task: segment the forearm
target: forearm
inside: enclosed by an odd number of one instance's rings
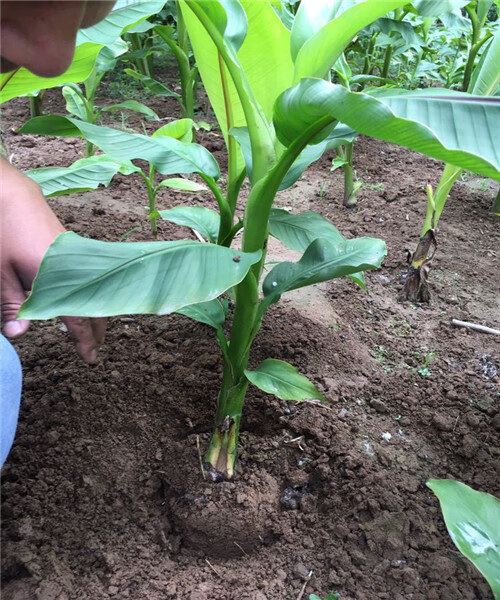
[[[30,289],[30,284],[36,273],[41,257],[58,234],[65,232],[64,228],[48,205],[37,184],[12,166],[5,159],[0,158],[1,177],[0,200],[2,268],[8,263],[18,272],[26,289]]]

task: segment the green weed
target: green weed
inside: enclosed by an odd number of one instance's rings
[[[411,326],[409,322],[405,321],[394,321],[390,323],[390,326],[394,336],[398,338],[408,338],[411,334]]]
[[[435,357],[435,352],[430,352],[425,355],[423,366],[416,371],[422,376],[425,377],[430,377],[431,373],[431,372],[428,367],[431,360],[436,358]]]
[[[370,190],[380,191],[384,191],[384,185],[382,182],[376,183],[364,183],[363,181],[363,188]]]

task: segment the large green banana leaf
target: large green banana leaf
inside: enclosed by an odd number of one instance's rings
[[[203,7],[210,4],[219,5],[218,17],[216,21],[219,33],[223,34],[226,21],[238,32],[238,36],[229,34],[228,42],[236,37],[238,43],[231,46],[239,67],[244,73],[249,83],[255,98],[262,108],[266,116],[271,119],[273,105],[277,96],[290,85],[293,71],[293,67],[289,52],[290,33],[282,23],[268,2],[242,1],[244,13],[233,13],[228,17],[234,19],[228,21],[225,10],[231,3],[217,3],[195,2]],[[203,83],[226,141],[229,129],[246,124],[239,98],[225,66],[211,37],[188,6],[193,2],[179,2]]]
[[[489,45],[483,53],[480,61],[474,70],[470,87],[468,91],[474,95],[485,96],[489,96],[494,94],[500,84],[500,28],[497,29]]]
[[[470,0],[413,0],[412,4],[421,16],[426,17],[438,17],[444,14],[461,8],[470,3]]]
[[[293,214],[285,210],[275,208],[271,210],[269,222],[270,234],[281,241],[284,245],[293,250],[304,252],[311,243],[313,241],[318,238],[328,239],[332,244],[344,242],[344,238],[335,226],[317,213],[310,211],[298,214]]]
[[[334,244],[322,238],[317,238],[309,246],[298,262],[282,262],[275,266],[264,279],[263,286],[264,299],[263,307],[277,301],[284,292],[339,277],[379,267],[386,252],[386,245],[382,240],[370,238],[359,238],[348,240]]]
[[[202,77],[205,64],[208,75],[204,83],[224,135],[228,152],[228,179],[230,188],[235,185],[243,171],[243,162],[239,148],[227,132],[233,127],[247,123],[252,141],[252,153],[255,177],[259,179],[264,176],[275,157],[274,136],[271,129],[269,116],[265,114],[256,90],[268,91],[275,88],[275,84],[261,78],[267,71],[266,65],[275,57],[287,56],[279,53],[279,31],[289,37],[289,33],[269,5],[263,2],[247,2],[249,12],[268,9],[268,20],[251,19],[256,37],[247,30],[247,15],[241,3],[235,0],[207,2],[195,0],[180,3]],[[239,57],[244,55],[245,41],[255,39],[262,45],[250,47],[249,65],[243,65]],[[250,75],[253,69],[256,75],[256,81],[251,81]],[[275,80],[281,77],[277,69],[273,74]],[[268,97],[268,107],[272,105],[272,97]],[[262,44],[267,41],[267,45],[264,52]],[[262,28],[255,31],[260,21]],[[277,33],[273,35],[273,22]]]
[[[488,14],[495,0],[479,0],[477,3],[476,10],[479,21],[482,27],[485,24]],[[496,2],[496,3],[498,7],[498,2]]]
[[[102,242],[81,237],[69,231],[57,237],[45,255],[34,282],[32,293],[20,309],[19,318],[36,319],[48,319],[62,314],[73,316],[107,316],[138,313],[165,314],[179,310],[187,306],[214,299],[231,287],[242,281],[250,267],[260,259],[260,252],[243,253],[220,246],[187,240],[172,242]]]
[[[327,23],[317,31],[306,41],[301,40],[302,44],[295,59],[295,67],[293,79],[293,83],[297,83],[304,77],[325,77],[330,69],[342,53],[347,45],[361,29],[388,12],[407,4],[407,0],[365,0],[340,13],[337,17]],[[310,32],[314,32],[316,28],[310,28]]]
[[[197,66],[204,86],[226,142],[228,144],[228,130],[234,125],[243,121],[243,111],[237,94],[231,78],[215,44],[203,25],[184,1],[179,1],[178,9],[182,11],[182,16],[188,32],[192,49],[195,57]],[[217,33],[224,37],[224,30],[227,20],[225,10],[219,2],[209,3],[198,3],[202,7],[211,5],[212,11],[218,10],[219,18],[215,21],[217,28]],[[231,24],[242,32],[246,31],[247,22],[244,14],[239,13],[239,22]],[[227,49],[237,62],[235,47],[228,42],[235,36],[228,36]]]
[[[132,5],[119,6],[100,23],[79,32],[77,38],[75,54],[72,63],[65,73],[53,78],[38,77],[24,68],[20,68],[0,76],[0,101],[4,102],[15,97],[37,90],[46,89],[73,82],[81,82],[88,78],[93,68],[100,50],[105,46],[112,43],[125,31],[130,27],[160,10],[165,2],[161,0],[146,2],[138,2]]]
[[[316,79],[303,79],[301,83],[283,93],[275,103],[274,122],[277,135],[281,142],[287,146],[310,129],[312,141],[318,142],[317,127],[328,124],[325,115],[344,123],[361,133],[404,146],[449,163],[469,169],[480,174],[500,180],[500,99],[485,98],[446,91],[421,90],[417,92],[408,92],[387,90],[376,97],[348,91],[344,87]],[[328,131],[325,127],[325,138]]]
[[[92,42],[100,44],[107,45],[115,41],[118,37],[146,19],[146,18],[159,12],[165,4],[166,0],[155,0],[145,1],[141,0],[133,3],[127,2],[117,2],[112,10],[105,19],[95,25],[79,31],[77,39],[77,45],[86,42]]]
[[[312,37],[327,23],[333,19],[341,9],[342,5],[342,0],[326,0],[319,2],[316,0],[301,0],[291,28],[290,52],[293,60],[295,61],[300,48]]]
[[[224,39],[227,48],[230,49],[230,54],[234,57],[240,48],[246,36],[248,24],[245,12],[240,2],[232,0],[223,0],[207,2],[203,0],[191,0],[190,4],[195,5],[202,11]]]
[[[78,82],[83,81],[88,78],[93,68],[97,56],[103,45],[87,42],[77,47],[75,53],[72,63],[66,72],[59,76],[50,78],[39,77],[33,74],[23,67],[0,76],[0,101],[4,102],[16,97],[36,90],[45,89],[72,82]]]
[[[497,30],[488,48],[484,51],[478,64],[474,70],[469,90],[473,94],[483,96],[492,96],[498,88],[500,83],[500,29]],[[426,220],[421,235],[424,235],[430,227],[437,227],[441,215],[448,199],[449,194],[455,182],[461,174],[463,169],[450,164],[446,164],[444,170],[434,194],[434,213],[432,216],[432,223]]]
[[[45,197],[50,197],[96,189],[101,185],[107,186],[115,174],[119,171],[126,174],[138,169],[131,164],[127,166],[117,162],[107,155],[100,155],[78,160],[69,167],[55,167],[41,168],[25,171],[25,174],[39,184]]]
[[[298,214],[292,214],[285,210],[281,209],[271,209],[269,220],[269,230],[271,235],[281,241],[287,248],[301,252],[305,252],[309,245],[316,239],[321,238],[326,240],[334,244],[338,244],[346,240],[333,224],[317,213],[310,211]],[[364,289],[366,288],[364,276],[362,272],[349,275],[349,277]]]
[[[217,162],[210,152],[200,145],[192,143],[187,144],[167,136],[148,137],[144,135],[130,133],[88,123],[77,119],[55,115],[48,115],[33,118],[21,127],[19,133],[29,133],[60,136],[82,136],[119,162],[136,159],[142,159],[152,163],[159,172],[166,175],[177,173],[202,173],[215,179],[219,177],[220,172]]]
[[[454,543],[463,555],[468,558],[484,576],[490,585],[496,600],[500,600],[500,500],[489,494],[477,491],[458,481],[430,479],[426,485],[434,492],[439,499],[447,529]]]

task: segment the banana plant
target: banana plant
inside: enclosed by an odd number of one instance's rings
[[[148,218],[153,236],[157,236],[157,222],[160,215],[156,208],[156,199],[159,191],[165,187],[184,191],[201,192],[209,189],[203,185],[184,178],[168,178],[156,183],[157,173],[165,174],[198,172],[210,182],[219,173],[212,157],[201,147],[191,144],[193,137],[193,122],[189,119],[176,120],[161,127],[149,136],[112,129],[74,118],[54,115],[47,115],[32,119],[22,126],[18,133],[30,133],[59,136],[80,136],[86,140],[87,145],[103,150],[105,154],[91,157],[96,160],[79,160],[66,169],[54,168],[36,169],[25,173],[40,184],[43,192],[47,195],[45,187],[51,196],[55,188],[59,194],[94,189],[100,184],[108,185],[112,176],[118,172],[128,175],[138,173],[144,181],[147,192],[148,204]],[[141,159],[148,162],[148,167],[144,169],[132,163],[133,159]],[[179,166],[175,161],[176,156],[185,160]],[[162,155],[170,149],[170,156]]]
[[[381,64],[377,66],[381,78],[388,78],[393,57],[397,54],[402,54],[412,49],[421,47],[421,40],[414,30],[413,26],[405,20],[406,15],[411,11],[411,4],[406,5],[408,6],[396,8],[390,16],[379,18],[366,29],[366,32],[369,36],[370,41],[368,44],[364,59],[363,72],[365,75],[374,74],[377,54],[381,55]]]
[[[176,11],[176,30],[170,25],[153,25],[155,35],[159,36],[173,55],[178,65],[181,90],[181,94],[175,92],[153,77],[150,68],[147,72],[137,68],[126,68],[125,72],[141,82],[144,87],[156,95],[176,97],[180,104],[183,118],[194,119],[194,114],[196,83],[198,71],[196,66],[191,64],[191,55],[187,35],[180,11]],[[159,51],[163,48],[156,45],[155,50]],[[151,48],[148,52],[152,52]]]
[[[191,52],[189,44],[189,40],[182,13],[180,10],[175,10],[175,33],[173,27],[166,25],[157,25],[154,30],[162,39],[167,45],[175,57],[179,70],[181,89],[181,95],[180,102],[182,110],[182,117],[187,118],[194,119],[194,107],[195,101],[196,83],[198,72],[197,66],[192,64]]]
[[[154,22],[144,21],[131,28],[124,34],[123,38],[127,43],[131,49],[125,58],[128,62],[134,64],[135,70],[146,77],[152,78],[153,74],[153,52],[159,49],[154,43],[154,36],[150,33],[154,26]]]
[[[127,45],[123,40],[119,39],[114,43],[104,47],[99,53],[94,66],[89,76],[83,83],[83,89],[75,81],[62,87],[62,93],[66,103],[66,110],[79,119],[95,125],[103,113],[127,110],[133,111],[144,115],[149,119],[160,120],[156,112],[142,103],[135,100],[127,100],[110,105],[98,107],[95,102],[95,95],[100,82],[107,72],[114,68],[120,55],[127,51]],[[96,147],[87,141],[86,150],[86,156],[90,157],[94,154]]]
[[[143,135],[139,144],[134,144],[136,155],[146,150],[159,172],[198,172],[217,199],[219,214],[204,207],[183,207],[162,215],[167,219],[197,229],[209,242],[108,243],[85,239],[70,233],[60,235],[46,253],[30,295],[18,317],[49,319],[59,314],[94,316],[139,313],[180,312],[215,328],[224,366],[213,433],[205,457],[205,466],[215,481],[234,478],[243,405],[249,383],[282,399],[326,401],[314,385],[289,364],[271,357],[256,367],[250,361],[252,345],[268,309],[290,290],[347,275],[364,288],[363,271],[379,267],[386,251],[383,241],[369,238],[345,239],[335,227],[317,213],[290,214],[273,206],[277,191],[291,185],[308,166],[352,130],[395,143],[500,180],[499,159],[493,142],[500,134],[500,103],[459,93],[409,92],[380,89],[376,95],[354,92],[323,79],[344,50],[345,45],[368,21],[407,2],[378,0],[344,5],[345,10],[318,28],[318,2],[303,0],[290,32],[268,2],[185,1],[180,4],[200,71],[227,142],[229,159],[226,191],[221,190],[213,158],[199,146],[165,138],[161,154],[149,147],[150,139]],[[303,255],[297,262],[286,261],[270,266],[265,261],[269,234]],[[239,188],[246,174],[251,187],[240,222],[234,217]],[[234,305],[231,327],[222,329],[227,315],[219,296],[230,290]],[[103,150],[115,159],[125,150],[114,132]],[[77,125],[93,136],[91,124]],[[480,131],[490,135],[479,142]],[[241,242],[234,237],[242,229]],[[460,136],[455,135],[459,118]]]
[[[357,193],[362,186],[362,180],[358,178],[354,166],[354,145],[356,138],[356,132],[351,132],[344,140],[340,140],[335,149],[337,156],[332,161],[331,172],[342,167],[344,178],[343,206],[347,207],[352,207],[356,205],[357,201]],[[386,78],[370,74],[362,74],[354,75],[345,57],[345,53],[342,54],[333,66],[332,71],[343,86],[350,90],[355,86],[362,90],[367,83],[379,83],[393,85],[392,81]]]
[[[132,52],[127,53],[122,60],[131,64],[133,68],[126,68],[125,72],[141,82],[143,87],[156,95],[174,97],[179,101],[183,118],[194,119],[194,111],[198,70],[196,66],[192,64],[192,55],[189,45],[189,41],[181,13],[174,2],[169,4],[159,17],[159,23],[142,22],[127,31],[124,38],[132,47]],[[171,52],[178,66],[181,91],[180,95],[171,89],[153,77],[152,58],[153,52],[160,53],[166,49]],[[157,43],[158,37],[163,41],[162,45]],[[168,20],[169,24],[164,24]]]
[[[426,484],[434,493],[438,497],[447,529],[455,545],[462,554],[473,563],[489,583],[495,599],[500,600],[500,500],[490,494],[479,492],[460,482],[447,479],[430,479]]]
[[[465,5],[465,9],[470,19],[472,27],[472,37],[468,52],[467,61],[465,65],[464,74],[462,85],[462,90],[469,90],[470,86],[476,58],[483,45],[490,39],[492,35],[491,31],[484,29],[489,10],[493,4],[493,0],[476,0]]]
[[[446,164],[435,192],[427,185],[427,208],[425,220],[417,247],[414,252],[409,258],[409,266],[402,294],[403,298],[415,302],[428,302],[430,298],[428,279],[429,264],[433,257],[437,244],[436,239],[438,224],[451,190],[454,184],[464,170],[454,164]],[[498,29],[474,71],[469,91],[474,95],[487,97],[493,95],[498,91],[500,84],[500,29]]]

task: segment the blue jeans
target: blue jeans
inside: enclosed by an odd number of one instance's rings
[[[3,465],[12,446],[16,430],[18,418],[22,384],[22,375],[21,364],[18,356],[12,345],[4,336],[0,334],[0,466]]]

